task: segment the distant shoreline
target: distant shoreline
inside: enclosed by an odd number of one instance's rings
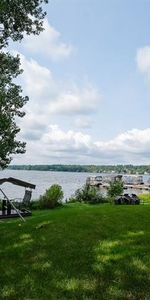
[[[81,173],[79,172],[96,173],[108,173],[127,174],[135,174],[146,175],[150,175],[150,165],[68,165],[58,164],[55,164],[51,165],[11,165],[6,169],[11,170],[26,170],[31,171],[29,170],[36,171],[48,171],[67,172],[76,172]]]

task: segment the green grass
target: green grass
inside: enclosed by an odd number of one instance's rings
[[[0,299],[17,300],[65,300],[69,299],[100,300],[126,300],[150,300],[150,206],[115,206],[107,204],[91,206],[90,205],[70,204],[55,210],[34,212],[32,217],[28,218],[24,224],[21,220],[0,221]]]
[[[143,202],[144,203],[146,204],[150,204],[150,193],[143,193],[145,194],[140,194],[139,197]]]

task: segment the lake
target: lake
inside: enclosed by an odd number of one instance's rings
[[[58,184],[62,186],[64,193],[64,199],[65,199],[71,196],[77,189],[82,187],[86,182],[86,178],[89,176],[102,175],[104,174],[88,173],[66,172],[41,171],[11,170],[3,170],[5,171],[0,171],[0,178],[8,177],[12,177],[32,183],[36,185],[36,189],[34,191],[33,189],[32,199],[36,199],[45,192],[45,190],[53,184],[57,183]],[[17,186],[14,185],[10,183],[5,183],[1,186],[7,195],[7,196],[11,198],[22,198],[24,194],[24,188]],[[126,190],[125,192],[133,193],[137,193],[137,191],[130,190],[128,191]],[[145,181],[149,176],[143,176]],[[142,193],[142,190],[138,192]]]
[[[61,185],[63,189],[64,193],[64,199],[65,199],[71,196],[75,191],[77,189],[83,186],[85,183],[88,176],[96,175],[97,174],[86,173],[64,172],[42,171],[37,171],[15,170],[3,170],[5,171],[0,171],[0,178],[8,177],[12,177],[32,183],[36,185],[36,189],[34,190],[33,191],[32,196],[33,194],[32,199],[36,199],[45,192],[46,189],[51,186],[51,185],[56,183]],[[24,188],[17,186],[14,185],[10,183],[5,183],[1,186],[3,189],[10,198],[17,198],[21,197],[22,198],[24,194]]]

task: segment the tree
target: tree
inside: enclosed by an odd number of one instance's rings
[[[4,168],[8,166],[8,165],[12,159],[12,154],[25,153],[25,143],[20,141],[16,140],[16,136],[20,130],[16,123],[16,119],[21,116],[21,118],[26,114],[22,110],[22,108],[28,100],[28,96],[24,97],[22,94],[22,90],[20,86],[14,83],[14,79],[21,73],[19,56],[14,57],[7,52],[3,51],[9,43],[10,38],[14,41],[21,41],[25,33],[29,35],[30,34],[39,34],[43,29],[43,19],[46,13],[43,12],[42,5],[44,3],[48,3],[48,0],[1,0],[0,3],[0,168]]]
[[[24,33],[29,34],[27,35],[34,34],[39,34],[43,29],[42,24],[43,26],[43,20],[47,12],[43,12],[42,5],[44,3],[48,3],[48,0],[1,0],[0,3],[0,48],[7,46],[10,38],[14,41],[22,40]]]
[[[21,91],[22,93],[21,87],[13,83],[13,78],[17,77],[21,72],[20,68],[19,70],[20,63],[18,55],[16,58],[7,53],[0,53],[0,94],[0,153],[0,163],[1,169],[8,165],[11,160],[10,154],[21,153],[25,153],[25,143],[20,142],[15,139],[16,135],[20,130],[17,126],[15,120],[16,116],[23,117],[25,113],[20,110],[28,100],[28,97],[21,96]]]

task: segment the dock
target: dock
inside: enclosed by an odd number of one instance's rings
[[[140,193],[140,191],[150,192],[150,178],[146,181],[144,183],[143,176],[141,175],[123,175],[117,174],[119,175],[111,175],[103,176],[101,175],[91,176],[86,179],[86,184],[90,186],[94,186],[98,188],[102,188],[107,190],[110,186],[110,182],[111,183],[118,181],[122,182],[124,191],[125,190],[131,190],[136,191]]]
[[[141,190],[150,191],[150,186],[142,185],[127,184],[124,184],[123,187],[124,190],[131,189],[136,190],[140,190],[143,191]],[[110,183],[103,183],[98,186],[106,189],[108,189],[110,185],[108,184]]]

